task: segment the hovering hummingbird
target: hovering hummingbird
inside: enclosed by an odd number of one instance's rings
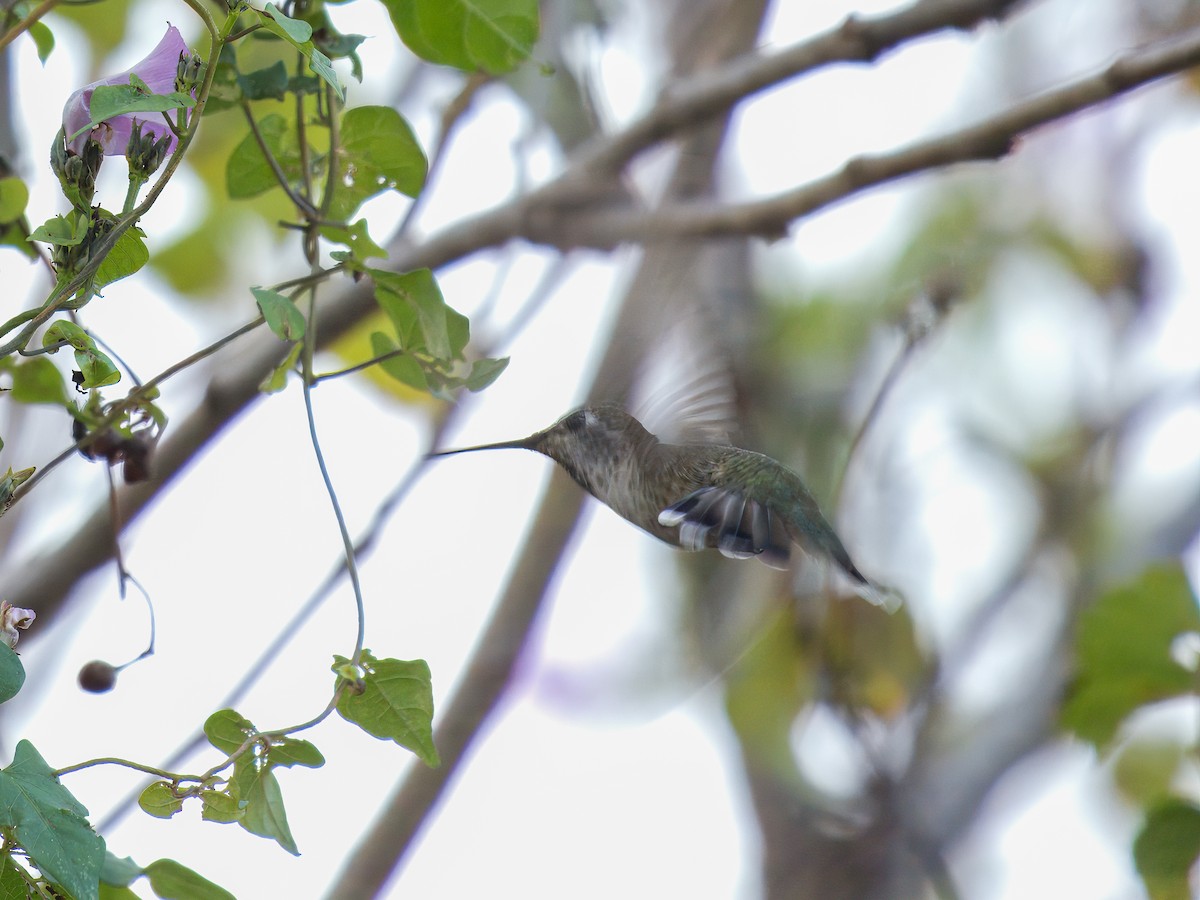
[[[833,559],[868,598],[880,603],[878,589],[859,571],[799,476],[775,460],[760,453],[718,443],[663,443],[634,417],[612,402],[577,408],[546,429],[520,439],[430,453],[431,457],[483,450],[514,448],[532,450],[554,459],[578,484],[622,517],[657,538],[691,552],[713,547],[726,556],[739,559],[754,557],[775,568],[786,568],[794,542],[813,553]]]

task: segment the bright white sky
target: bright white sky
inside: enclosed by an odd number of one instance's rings
[[[392,892],[393,897],[460,898],[519,888],[522,897],[755,897],[757,851],[716,689],[688,682],[682,661],[660,659],[674,621],[673,553],[604,511],[592,508],[512,693]],[[115,693],[97,698],[75,690],[74,673],[90,657],[121,661],[141,649],[145,613],[138,598],[120,605],[109,569],[88,580],[68,622],[22,647],[31,674],[8,738],[29,737],[53,766],[110,754],[156,763],[211,711],[265,641],[325,574],[337,555],[336,532],[310,456],[299,392],[294,385],[234,427],[125,539],[128,565],[154,596],[159,618],[158,655],[124,674]],[[444,699],[492,605],[550,464],[529,453],[447,459],[432,469],[385,534],[385,549],[365,566],[369,645],[378,655],[428,658],[439,701]],[[327,882],[410,757],[332,719],[308,736],[327,755],[327,768],[279,773],[301,859],[232,826],[205,825],[191,807],[169,824],[136,813],[108,836],[112,851],[146,863],[162,855],[177,858],[241,896],[313,896]],[[741,114],[737,149],[746,193],[766,193],[828,171],[853,152],[893,146],[948,118],[965,90],[978,90],[989,75],[972,69],[972,38],[925,41],[874,69],[842,69],[769,93]],[[960,874],[975,900],[1136,897],[1137,884],[1123,856],[1134,822],[1118,809],[1097,817],[1092,797],[1101,779],[1085,750],[1063,746],[1017,769],[990,801],[999,812],[967,840]],[[530,330],[511,349],[514,363],[477,402],[455,443],[511,438],[542,427],[571,407],[620,275],[600,257],[587,257]],[[354,532],[417,452],[421,435],[412,420],[345,379],[316,392],[324,447]],[[330,657],[353,646],[353,604],[345,590],[332,599],[239,710],[264,728],[307,719],[325,702]],[[891,251],[890,228],[910,189],[890,188],[816,216],[768,258],[781,269],[835,278]],[[147,273],[112,287],[86,317],[145,376],[176,360],[200,344],[201,316],[163,300],[166,288]],[[518,113],[492,95],[458,142],[436,192],[422,221],[427,230],[503,199],[512,173],[507,146],[522,134]],[[15,51],[34,221],[60,210],[56,186],[42,163],[63,101],[82,80],[70,27],[54,22],[59,47],[43,69],[26,40]],[[1182,198],[1174,171],[1194,169],[1200,129],[1181,122],[1144,161],[1144,216],[1173,241],[1180,281],[1197,284],[1193,199]],[[647,99],[637,51],[601,59],[611,116],[622,122]],[[785,2],[778,6],[765,43],[783,46],[840,18],[850,4]],[[142,7],[146,19],[105,69],[123,69],[154,45],[168,19],[196,35],[184,6],[157,0]],[[1194,367],[1197,304],[1180,302],[1151,348],[1171,368]],[[467,313],[489,291],[498,258],[457,266],[439,276],[449,302]],[[70,776],[67,784],[99,817],[137,781],[116,769]],[[62,468],[31,502],[103,494],[101,470],[79,460]],[[170,232],[194,209],[196,193],[180,178],[145,223],[152,238]],[[531,252],[517,263],[501,297],[500,309],[512,311],[534,285],[546,258]],[[333,10],[344,30],[384,36],[391,27],[377,4],[355,4]],[[35,270],[4,254],[5,317],[34,292]],[[1061,41],[1088,22],[1052,2],[1030,34]],[[369,80],[395,68],[386,36],[361,48]],[[41,514],[47,534],[59,528],[75,507],[61,499]],[[66,443],[68,429],[60,416],[43,418],[53,453]],[[379,238],[404,205],[391,199],[376,205]],[[262,259],[261,284],[296,272]],[[987,516],[957,495],[948,515]],[[1085,71],[1106,58],[1064,60],[1065,71]],[[813,124],[780,137],[779,117]],[[247,292],[234,319],[252,312]],[[191,766],[200,771],[216,759],[209,753]],[[1152,455],[1149,469],[1172,463]],[[862,12],[893,5],[860,3]]]

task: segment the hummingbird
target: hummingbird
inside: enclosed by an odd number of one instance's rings
[[[574,410],[547,428],[521,439],[432,452],[431,457],[498,449],[527,449],[552,458],[583,488],[629,522],[656,537],[687,552],[713,548],[732,559],[756,558],[774,568],[786,568],[795,543],[814,555],[831,558],[869,599],[879,592],[858,569],[801,478],[783,464],[761,453],[719,443],[668,443],[660,440],[620,406],[606,401]]]

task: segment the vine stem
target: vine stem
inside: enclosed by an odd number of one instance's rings
[[[201,783],[205,780],[202,776],[184,775],[137,762],[115,757],[100,757],[77,763],[54,770],[52,774],[57,777],[100,765],[116,765],[146,773],[173,782],[187,781]]]
[[[350,533],[320,445],[312,399],[312,389],[316,382],[313,366],[313,358],[317,340],[316,325],[316,301],[317,289],[315,284],[307,287],[309,299],[306,330],[302,355],[302,391],[311,443],[322,479],[331,503],[341,538],[347,573],[351,583],[356,606],[357,630],[354,651],[350,659],[354,667],[359,665],[365,640],[365,604],[356,560],[355,543]],[[310,221],[305,230],[305,254],[314,272],[319,270],[317,239],[317,223]],[[336,185],[336,179],[331,177],[326,183],[326,193],[321,205],[323,210],[328,208],[328,204]],[[331,159],[337,156],[338,132],[331,126],[329,153]],[[331,121],[336,118],[332,113],[334,101],[331,90],[327,85],[324,94]],[[330,704],[335,704],[340,692],[340,687]],[[301,143],[306,143],[302,130]]]

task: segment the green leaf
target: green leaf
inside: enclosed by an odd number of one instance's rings
[[[19,871],[19,864],[6,854],[0,858],[0,900],[28,900],[30,894],[27,883]]]
[[[248,100],[270,99],[283,100],[287,92],[289,77],[286,65],[280,60],[269,66],[243,75],[239,73],[236,78],[243,97]]]
[[[62,374],[52,361],[44,357],[34,357],[12,367],[12,388],[9,396],[15,401],[23,403],[47,403],[64,406],[67,402],[67,391]]]
[[[15,221],[24,213],[28,200],[28,190],[25,184],[20,178],[14,176],[10,177],[0,178],[0,223],[6,223]]]
[[[138,804],[142,810],[151,816],[163,819],[169,819],[182,810],[183,800],[175,795],[170,784],[164,781],[158,781],[147,786],[139,795]]]
[[[229,789],[238,799],[242,812],[236,820],[239,825],[251,833],[277,841],[289,853],[300,855],[288,825],[278,782],[271,770],[277,765],[268,751],[264,756],[247,751],[236,759]],[[242,746],[246,738],[260,734],[250,721],[233,710],[225,709],[211,714],[204,724],[204,732],[211,744],[226,753],[232,753]],[[319,765],[324,760],[309,742],[284,738],[278,740],[285,765]],[[219,815],[231,812],[227,802],[217,803],[210,797],[206,809],[211,808]]]
[[[74,210],[65,217],[60,215],[49,219],[30,234],[28,240],[32,241],[36,240],[62,246],[75,246],[81,243],[87,235],[90,225],[90,219],[85,216],[79,216]]]
[[[19,692],[25,680],[26,675],[18,654],[5,643],[0,642],[0,703],[6,702]]]
[[[468,71],[483,69],[494,74],[509,71],[528,58],[538,37],[538,14],[536,0],[383,0],[397,33],[414,53],[432,62],[453,66]]]
[[[250,721],[233,710],[226,708],[213,713],[206,720],[203,726],[203,732],[212,745],[226,754],[230,754],[239,749],[248,737],[258,734],[257,730]]]
[[[273,290],[253,286],[251,290],[271,331],[283,341],[298,341],[304,336],[306,323],[304,315],[290,298]]]
[[[395,190],[414,198],[424,185],[428,166],[426,158],[409,125],[396,110],[381,106],[365,106],[351,109],[344,112],[340,128],[340,149],[336,182],[326,188],[335,190],[330,209],[330,219],[347,220],[366,199],[386,190]]]
[[[281,739],[273,739],[268,754],[269,763],[273,766],[299,766],[313,768],[317,768],[325,765],[325,759],[318,749],[309,741],[285,737]]]
[[[63,885],[78,900],[97,900],[100,870],[105,857],[105,842],[86,822],[87,811],[54,776],[52,770],[29,741],[21,740],[17,744],[13,762],[0,772],[0,825],[14,828],[17,841],[29,853],[31,860],[51,881]]]
[[[159,859],[146,866],[144,871],[156,895],[165,900],[235,900],[234,895],[185,866],[172,859]]]
[[[424,660],[405,661],[394,659],[377,660],[369,651],[364,650],[360,662],[363,672],[361,694],[350,687],[343,691],[337,703],[338,714],[378,738],[393,741],[414,753],[429,766],[436,767],[441,762],[433,742],[432,728],[433,702],[430,669]],[[335,656],[334,670],[349,664],[349,659]]]
[[[1183,800],[1169,799],[1149,811],[1145,822],[1133,845],[1133,854],[1138,871],[1144,882],[1151,900],[1188,900],[1192,897],[1189,874],[1200,855],[1200,808]]]
[[[128,887],[122,887],[114,886],[101,882],[99,889],[99,900],[142,900],[141,897]]]
[[[194,106],[196,101],[188,94],[177,92],[166,94],[147,93],[144,84],[131,83],[123,85],[101,85],[94,89],[88,110],[90,117],[89,122],[73,134],[67,136],[68,142],[108,119],[140,112],[162,112]]]
[[[30,24],[28,31],[35,44],[40,62],[45,63],[55,46],[55,40],[52,31],[42,20]]]
[[[96,290],[135,273],[143,267],[149,259],[149,252],[141,235],[136,228],[130,227],[123,232],[97,269],[94,285]]]
[[[308,23],[289,17],[273,4],[268,4],[264,10],[257,12],[263,26],[292,45],[306,57],[313,72],[329,84],[341,102],[345,101],[344,89],[332,68],[329,58],[314,46],[311,40],[312,28]]]
[[[207,821],[211,821],[224,824],[236,822],[244,815],[244,810],[238,798],[224,791],[210,790],[200,792],[200,798],[202,802],[202,818]]]
[[[36,260],[38,256],[37,250],[29,243],[28,239],[21,226],[17,223],[10,223],[5,225],[0,225],[0,246],[9,246],[15,249],[31,260]]]
[[[402,274],[370,270],[376,284],[376,298],[396,326],[401,345],[406,350],[425,349],[430,355],[440,359],[451,359],[452,351],[448,330],[447,307],[430,269],[421,269]],[[413,313],[420,333],[420,342],[414,341],[412,333]]]
[[[43,348],[64,340],[73,347],[76,363],[83,377],[80,387],[87,390],[116,383],[120,380],[120,374],[109,357],[97,348],[93,339],[81,328],[68,320],[58,320],[46,330],[43,336]]]
[[[424,371],[418,360],[408,354],[387,357],[381,360],[380,367],[386,374],[400,382],[423,392],[429,391],[429,386]],[[389,337],[380,332],[373,332],[370,337],[373,357],[383,357],[399,349],[396,343]]]
[[[331,86],[334,92],[343,103],[345,99],[344,87],[340,82],[329,58],[321,51],[314,47],[308,55],[310,67],[314,73]]]
[[[1106,592],[1082,616],[1076,644],[1077,670],[1061,712],[1062,725],[1102,750],[1112,740],[1123,719],[1144,705],[1193,692],[1197,676],[1177,663],[1171,656],[1172,642],[1182,633],[1200,630],[1200,611],[1181,565],[1175,563],[1147,568],[1138,580]]]
[[[312,36],[312,28],[307,22],[290,18],[272,3],[267,5],[262,12],[264,22],[270,29],[297,47],[306,42],[310,41]]]
[[[275,175],[253,133],[248,133],[233,151],[226,165],[226,190],[232,199],[245,199],[253,197],[279,185]],[[258,122],[259,131],[265,143],[289,182],[295,182],[301,178],[301,159],[294,133],[290,131],[287,120],[282,115],[272,114],[264,117]]]
[[[237,783],[245,811],[237,823],[252,834],[272,839],[291,854],[299,856],[299,852],[289,828],[279,785],[269,765],[260,768],[253,760],[243,756],[235,764],[234,779]]]
[[[259,386],[259,390],[264,393],[275,393],[284,389],[288,373],[292,371],[296,365],[304,345],[297,342],[288,354],[271,373]]]
[[[129,857],[119,858],[107,849],[100,875],[101,882],[107,884],[120,887],[127,886],[143,874],[143,869]]]
[[[506,357],[497,359],[487,358],[477,360],[473,362],[470,373],[464,381],[464,387],[473,392],[481,391],[494,382],[506,368],[510,359]]]
[[[388,254],[386,249],[375,243],[368,233],[368,224],[366,219],[360,219],[348,226],[325,225],[320,228],[321,235],[331,242],[341,244],[350,248],[352,258],[359,262],[364,262],[369,258],[386,258]]]
[[[404,295],[392,288],[389,281],[395,274],[372,269],[369,273],[375,283],[375,300],[390,320],[400,347],[409,352],[424,350],[424,344],[420,334],[416,312],[413,306]]]

